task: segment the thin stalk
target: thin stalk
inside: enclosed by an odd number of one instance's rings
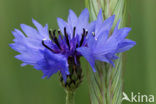
[[[66,104],[75,104],[74,93],[75,92],[66,90]]]

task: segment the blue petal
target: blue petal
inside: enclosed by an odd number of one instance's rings
[[[38,32],[37,32],[35,28],[34,30],[34,28],[29,26],[25,24],[22,24],[20,25],[25,34],[29,37],[33,38],[37,38],[38,36]]]
[[[40,23],[33,19],[32,20],[33,24],[35,25],[39,33],[37,34],[41,36],[38,37],[43,38],[48,38],[49,36],[48,25],[46,24],[44,28]]]
[[[13,31],[12,32],[12,33],[17,40],[19,40],[25,38],[25,36],[20,30],[16,29]]]
[[[59,71],[60,71],[63,77],[64,81],[66,81],[66,76],[69,75],[68,64],[66,57],[62,56],[64,55],[59,54],[55,54],[48,50],[44,50],[43,52],[44,56],[44,58],[38,62],[36,66],[35,67],[41,70],[43,70],[41,71],[45,74],[44,75],[43,77],[47,77],[48,78],[53,75],[53,74],[58,72]]]
[[[98,14],[96,22],[96,27],[95,25],[96,29],[99,29],[103,22],[103,19],[102,10],[101,8]]]
[[[97,24],[99,24],[103,22],[103,21],[102,8],[101,10],[100,8],[100,10],[97,17]]]
[[[81,13],[78,19],[79,25],[83,26],[82,27],[82,29],[84,25],[88,24],[89,18],[89,12],[87,8],[85,8]]]
[[[61,31],[64,36],[64,28],[66,28],[66,30],[69,36],[72,37],[72,29],[71,29],[69,24],[66,23],[63,19],[59,18],[57,18],[58,25],[60,30],[61,30]]]
[[[110,32],[111,29],[115,18],[115,15],[114,15],[110,17],[103,22],[105,23],[101,23],[103,24],[98,26],[97,27],[95,31],[95,35],[97,35],[94,37],[98,38],[98,37],[101,33],[106,32],[104,31]],[[107,34],[106,36],[107,38],[109,34]]]
[[[76,26],[78,19],[75,13],[71,10],[69,10],[68,22],[70,26],[71,24],[72,29]]]
[[[18,55],[14,57],[22,61],[27,64],[31,65],[35,65],[37,62],[43,58],[43,54],[39,51],[34,49],[27,49],[27,50],[19,55]]]
[[[10,46],[10,47],[16,51],[21,52],[25,51],[26,49],[25,45],[21,44],[17,44],[13,43],[8,45]]]
[[[76,28],[76,34],[80,35],[80,40],[81,38],[81,36],[83,32],[83,28],[86,29],[88,24],[89,18],[89,12],[87,8],[85,8],[81,13],[78,19],[78,22]]]
[[[93,48],[96,41],[93,35],[89,35],[88,39],[87,40],[88,45],[87,43],[88,47],[90,47],[91,48],[92,46]]]
[[[99,44],[100,46],[100,44],[104,44],[107,40],[108,39],[107,35],[109,34],[109,31],[104,31],[103,33],[99,34],[98,38],[95,37],[95,40],[96,38]]]
[[[33,19],[32,20],[33,24],[35,25],[39,32],[42,32],[43,27],[40,23]]]
[[[116,39],[112,37],[108,38],[110,39],[105,40],[105,38],[101,37],[99,38],[98,39],[96,45],[95,47],[94,45],[95,49],[94,47],[95,51],[94,54],[98,55],[102,55],[101,56],[105,54],[110,53],[116,50],[118,44]]]
[[[87,29],[88,33],[87,38],[90,34],[91,36],[93,31],[94,32],[95,31],[95,27],[96,21],[93,21],[89,24],[88,25],[86,31]]]
[[[91,50],[87,49],[89,48],[83,47],[79,47],[81,48],[77,48],[78,53],[79,52],[84,56],[91,66],[94,72],[96,72],[95,67],[95,60],[91,53]]]
[[[98,55],[94,58],[97,58],[95,59],[100,61],[109,63],[109,61],[105,55],[101,56]]]
[[[119,44],[117,52],[118,53],[126,51],[133,47],[135,44],[136,46],[136,42],[133,41],[128,39],[126,39],[121,43]]]
[[[117,32],[119,27],[120,21],[119,19],[114,29],[114,32],[113,33]]]
[[[116,34],[116,38],[118,41],[119,42],[120,42],[125,39],[128,34],[131,30],[132,29],[128,27],[124,27],[124,28],[119,29],[117,33]],[[112,34],[112,36],[113,36],[113,35]]]
[[[76,15],[72,10],[69,10],[68,22],[70,31],[72,33],[69,34],[72,39],[73,35],[73,33],[72,35],[74,27],[76,27],[78,20],[77,16]]]
[[[113,16],[112,16],[105,20],[103,25],[106,29],[106,30],[110,31],[114,22],[115,16],[114,14]]]
[[[60,30],[61,30],[62,34],[64,34],[64,29],[67,25],[67,24],[63,19],[59,18],[57,18],[58,25]]]

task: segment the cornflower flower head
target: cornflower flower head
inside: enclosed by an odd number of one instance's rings
[[[112,64],[114,66],[115,66],[113,60],[115,60],[119,58],[117,55],[117,54],[128,50],[134,46],[137,43],[131,40],[127,39],[126,38],[128,34],[131,30],[132,29],[128,27],[120,28],[122,29],[117,28],[119,27],[120,19],[116,25],[113,32],[111,31],[115,17],[115,15],[114,15],[110,17],[104,21],[103,22],[102,8],[99,12],[98,17],[97,15],[97,20],[94,21],[90,24],[94,24],[94,27],[92,27],[92,34],[88,34],[89,36],[87,40],[87,47],[84,47],[84,46],[77,49],[78,53],[79,52],[87,59],[91,66],[94,72],[96,71],[95,66],[95,62],[96,60]]]
[[[88,9],[84,9],[78,18],[75,13],[70,9],[69,12],[68,20],[66,23],[63,19],[59,18],[57,20],[59,28],[58,30],[54,30],[52,31],[48,29],[47,23],[44,27],[35,20],[33,19],[32,21],[36,28],[36,29],[25,24],[21,24],[21,28],[23,32],[17,29],[12,32],[15,38],[13,43],[9,45],[15,50],[21,54],[14,56],[23,62],[22,66],[28,65],[32,65],[35,69],[40,70],[44,73],[43,78],[47,77],[48,78],[54,74],[58,72],[60,73],[61,82],[63,83],[64,87],[68,87],[69,90],[77,88],[80,83],[82,79],[82,70],[80,62],[80,57],[83,56],[90,64],[94,72],[95,70],[95,61],[97,60],[112,64],[113,66],[113,60],[119,58],[115,55],[118,53],[123,52],[129,49],[135,45],[135,42],[127,39],[125,39],[131,29],[127,28],[118,29],[119,21],[116,26],[111,36],[109,36],[114,20],[115,16],[114,15],[107,19],[108,20],[103,21],[102,11],[101,9],[98,15],[97,20],[90,23],[88,23],[89,19],[89,14]]]

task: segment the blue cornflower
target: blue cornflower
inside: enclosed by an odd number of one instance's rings
[[[83,56],[88,60],[94,71],[95,71],[94,65],[96,60],[98,60],[113,64],[113,60],[119,58],[115,55],[118,53],[123,52],[129,49],[135,45],[135,42],[124,38],[129,34],[130,28],[126,28],[118,29],[119,21],[116,26],[111,36],[109,36],[114,20],[115,16],[112,16],[103,22],[102,11],[101,9],[98,15],[97,20],[90,23],[88,23],[89,19],[89,14],[88,9],[84,9],[78,18],[75,13],[71,10],[69,10],[68,22],[66,22],[60,18],[57,19],[59,29],[58,31],[54,30],[52,31],[48,29],[47,23],[44,27],[35,20],[32,20],[33,24],[35,25],[37,29],[21,23],[22,33],[20,30],[16,29],[12,32],[15,38],[13,43],[9,45],[14,49],[21,54],[16,56],[15,57],[23,62],[22,66],[29,65],[33,65],[35,69],[40,70],[44,73],[43,78],[46,77],[48,78],[59,71],[61,73],[61,77],[66,81],[68,76],[69,78],[80,81],[75,83],[81,82],[82,73],[81,75],[82,70],[80,64],[80,57]],[[58,36],[55,35],[58,34]]]
[[[15,38],[13,41],[15,42],[9,45],[15,50],[21,54],[16,56],[15,57],[23,62],[22,66],[29,65],[33,65],[35,69],[40,70],[44,73],[43,78],[46,77],[50,78],[49,77],[55,73],[60,72],[64,80],[68,77],[66,76],[73,72],[71,70],[69,73],[69,67],[71,66],[67,63],[69,63],[73,62],[75,66],[80,64],[79,60],[81,55],[81,54],[76,51],[76,48],[87,45],[86,44],[86,37],[88,33],[86,29],[89,27],[89,22],[88,24],[89,18],[89,13],[87,9],[84,9],[78,18],[75,13],[71,10],[69,10],[68,22],[66,22],[60,18],[57,19],[59,27],[58,31],[55,30],[51,31],[48,30],[48,26],[47,23],[44,27],[36,21],[37,20],[32,19],[33,24],[35,25],[37,29],[34,28],[24,24],[21,24],[21,28],[23,31],[22,33],[20,30],[16,29],[12,32]],[[56,33],[57,31],[58,36],[57,38]]]
[[[119,58],[116,54],[119,53],[126,51],[133,47],[133,46],[137,43],[131,40],[125,38],[131,30],[131,28],[127,27],[126,27],[119,29],[118,30],[120,19],[118,22],[114,30],[111,35],[111,30],[115,17],[115,15],[114,15],[110,17],[104,21],[103,22],[102,10],[100,10],[96,21],[93,21],[94,27],[92,31],[92,34],[89,34],[89,38],[87,40],[87,47],[81,47],[76,50],[79,52],[87,59],[91,66],[94,72],[95,70],[96,72],[95,67],[95,61],[97,60],[108,63],[112,64],[114,66],[113,60],[115,60]]]

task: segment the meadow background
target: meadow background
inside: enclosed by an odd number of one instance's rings
[[[67,19],[69,9],[73,9],[76,13],[76,14],[80,14],[80,11],[85,7],[84,0],[0,0],[0,104],[64,104],[65,100],[65,93],[59,83],[57,75],[52,76],[49,80],[41,79],[42,73],[39,71],[37,71],[30,66],[20,67],[21,62],[13,57],[18,53],[9,48],[9,43],[12,43],[13,36],[10,32],[16,28],[20,29],[20,24],[23,23],[33,26],[32,21],[31,23],[32,18],[37,19],[42,25],[48,23],[50,28],[57,28],[56,18],[60,17],[64,19]],[[124,78],[124,90],[128,95],[132,92],[136,93],[140,92],[142,94],[152,94],[156,96],[156,0],[128,0],[127,15],[127,21],[132,30],[128,38],[135,40],[137,44],[134,48],[127,52],[126,54],[123,78]],[[84,81],[79,88],[76,93],[76,104],[89,104],[88,88],[86,82],[85,78]],[[123,104],[130,104],[124,101]],[[85,70],[85,67],[82,68]]]

